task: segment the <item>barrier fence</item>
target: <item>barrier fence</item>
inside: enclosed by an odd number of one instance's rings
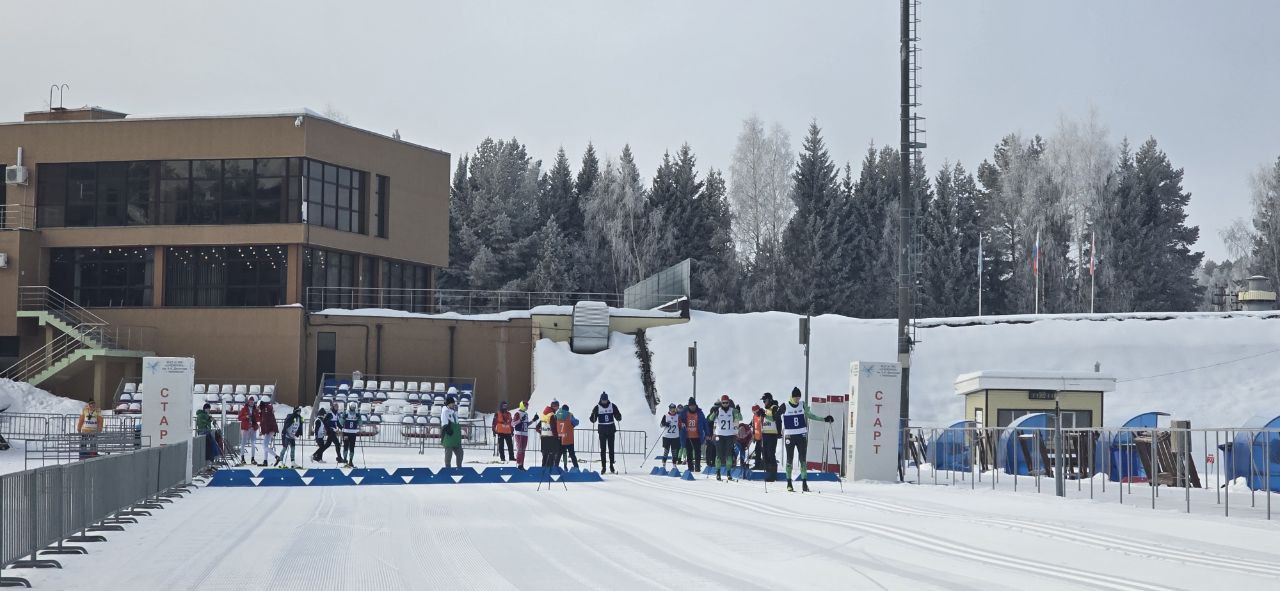
[[[1187,512],[1213,510],[1229,515],[1243,511],[1270,520],[1272,515],[1273,491],[1280,490],[1280,429],[1100,428],[1009,427],[1003,428],[956,427],[942,428],[915,428],[902,431],[903,452],[900,473],[904,481],[920,484],[979,487],[1084,498],[1114,498],[1118,503],[1142,504],[1157,508],[1174,508]]]
[[[190,453],[193,472],[207,468],[208,461],[201,441],[194,439],[176,444],[154,447],[67,464],[53,465],[0,476],[0,568],[60,568],[58,561],[41,557],[50,554],[86,553],[85,547],[66,544],[106,541],[92,532],[119,530],[122,523],[134,522],[133,517],[148,514],[138,509],[160,509],[188,481],[187,464]],[[26,581],[13,577],[0,577],[0,586],[26,585]]]
[[[0,432],[6,439],[23,441],[42,440],[51,435],[75,433],[79,414],[13,413],[0,413]],[[103,432],[136,430],[142,418],[138,415],[126,415],[108,414],[103,416]]]

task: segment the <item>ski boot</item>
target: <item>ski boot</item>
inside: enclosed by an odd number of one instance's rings
[[[807,479],[802,479],[801,482],[802,488],[802,492],[810,492],[810,489],[807,483]]]
[[[244,466],[246,463],[245,456],[241,455],[239,461],[239,466]]]
[[[716,471],[716,475],[715,473],[716,479],[717,481],[721,481],[722,479],[721,475],[719,471]]]
[[[614,474],[615,476],[617,473],[615,467],[616,466],[611,465],[609,470],[610,474]]]
[[[786,487],[788,492],[793,492],[795,491],[792,480],[788,477]]]
[[[728,472],[726,475],[727,481],[732,482],[736,481],[735,480],[732,476],[732,472]]]

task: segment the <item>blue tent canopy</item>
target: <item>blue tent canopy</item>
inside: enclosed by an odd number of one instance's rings
[[[1046,467],[1038,445],[1033,444],[1039,437],[1042,442],[1047,430],[1051,425],[1052,415],[1048,413],[1034,413],[1021,416],[1015,420],[1001,433],[997,449],[999,455],[998,464],[1006,473],[1014,475],[1031,475],[1036,472],[1043,472]]]
[[[1160,417],[1168,417],[1168,413],[1153,411],[1136,415],[1123,424],[1120,431],[1116,432],[1097,448],[1097,466],[1108,466],[1108,476],[1111,481],[1118,482],[1130,481],[1137,482],[1147,482],[1148,477],[1134,442],[1135,430],[1144,429],[1156,429],[1159,425]]]
[[[937,469],[967,471],[972,469],[971,454],[971,442],[976,425],[975,421],[966,421],[962,420],[954,423],[946,429],[936,433],[928,445],[928,459]]]
[[[1280,416],[1271,418],[1255,415],[1245,422],[1244,429],[1255,430],[1236,433],[1232,441],[1219,447],[1224,453],[1224,469],[1229,480],[1244,478],[1251,489],[1273,491],[1280,489],[1280,432],[1255,432],[1264,429],[1280,430]]]

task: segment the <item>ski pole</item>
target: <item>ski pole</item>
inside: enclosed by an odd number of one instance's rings
[[[643,467],[647,461],[652,455],[658,444],[661,440],[661,437],[658,437],[655,441],[654,445],[650,447],[643,460],[640,466],[640,469],[643,469]],[[624,460],[624,471],[625,469],[625,458]],[[672,458],[672,459],[674,463],[674,458]]]
[[[828,427],[826,450],[827,449],[828,453],[832,446],[833,436],[833,431]],[[837,480],[841,491],[843,494],[843,483],[840,475],[837,471]],[[826,452],[824,452],[823,470],[826,471],[827,462],[826,459]]]

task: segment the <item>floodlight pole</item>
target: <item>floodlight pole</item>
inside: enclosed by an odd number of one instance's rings
[[[1056,496],[1065,497],[1064,454],[1064,445],[1061,421],[1061,414],[1060,403],[1058,397],[1059,392],[1054,393],[1055,408],[1054,439],[1055,453],[1054,470],[1055,488]]]
[[[693,346],[688,348],[688,364],[692,371],[693,388],[692,389],[692,396],[696,401],[697,375],[697,341],[694,341]]]
[[[809,401],[810,359],[811,313],[799,319],[799,336],[800,344],[804,345],[805,367],[804,396],[804,401],[807,405]]]

